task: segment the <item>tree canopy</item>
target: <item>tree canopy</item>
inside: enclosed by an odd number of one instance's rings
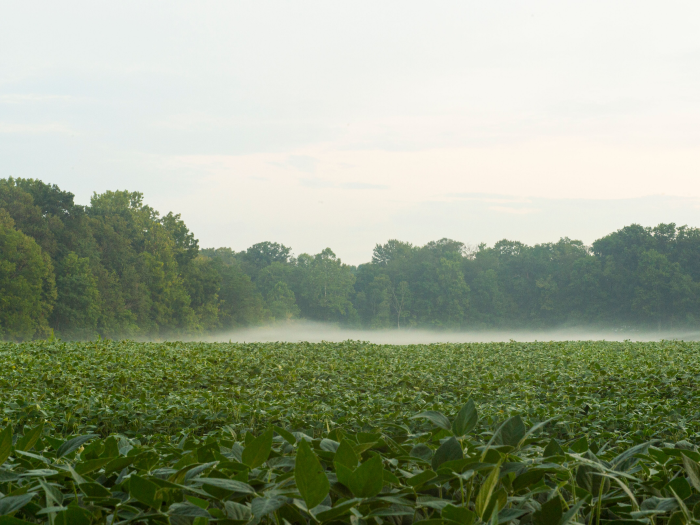
[[[444,238],[419,247],[396,239],[375,246],[369,262],[355,267],[343,263],[329,247],[316,254],[293,255],[291,248],[276,242],[263,241],[239,253],[227,248],[202,248],[179,214],[162,214],[145,204],[141,192],[113,191],[93,195],[89,206],[76,205],[73,194],[37,179],[0,179],[0,338],[20,340],[55,335],[68,339],[88,339],[96,337],[166,337],[201,334],[270,322],[302,318],[369,328],[416,327],[457,329],[534,328],[592,325],[616,328],[627,326],[665,328],[697,327],[700,323],[700,229],[671,223],[648,228],[634,223],[593,242],[592,246],[567,238],[532,246],[508,239],[469,250],[462,242]]]

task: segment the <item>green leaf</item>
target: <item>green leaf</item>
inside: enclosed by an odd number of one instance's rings
[[[184,477],[185,481],[192,479],[198,476],[207,470],[217,465],[216,461],[207,463],[201,464],[194,466],[190,466],[190,468],[185,472]]]
[[[109,458],[97,458],[99,459],[94,459],[83,461],[75,465],[75,471],[81,475],[85,475],[98,470],[109,463],[113,459]]]
[[[353,470],[350,469],[341,464],[335,464],[336,473],[339,483],[343,484],[344,486],[349,488],[352,482]]]
[[[581,499],[564,514],[563,515],[558,524],[559,525],[566,525],[572,521],[575,517],[580,508],[587,502],[587,499]]]
[[[296,440],[293,434],[290,432],[278,426],[273,426],[273,430],[276,432],[291,445],[295,445],[296,444]]]
[[[306,440],[302,440],[299,445],[297,452],[295,463],[294,475],[297,487],[302,497],[306,503],[308,509],[312,509],[318,505],[325,499],[329,492],[330,488],[330,484],[323,468],[317,457]]]
[[[383,486],[383,466],[381,456],[375,455],[362,464],[353,472],[349,482],[349,488],[356,497],[365,498],[373,497],[380,493]]]
[[[440,412],[436,411],[425,411],[411,417],[411,419],[416,419],[421,418],[430,420],[432,423],[438,427],[451,432],[451,426],[449,420],[445,415]]]
[[[338,504],[329,510],[325,510],[314,515],[318,521],[323,522],[334,520],[344,515],[349,512],[351,508],[355,507],[361,500],[356,498],[355,499],[351,499]]]
[[[268,458],[271,451],[273,436],[273,429],[270,427],[261,435],[251,441],[246,446],[242,454],[242,462],[247,465],[252,469],[262,465]]]
[[[66,465],[66,467],[70,473],[72,478],[74,482],[79,484],[81,483],[85,483],[86,481],[83,477],[78,474],[73,467],[69,464],[70,465]]]
[[[205,510],[207,510],[208,509],[210,505],[209,501],[189,495],[185,495],[185,499],[189,502]]]
[[[685,477],[676,477],[671,481],[667,484],[665,488],[673,491],[681,500],[688,498],[692,493],[690,485]]]
[[[564,455],[564,451],[556,440],[552,438],[545,448],[543,453],[543,457],[562,456]]]
[[[57,458],[63,457],[75,451],[80,448],[83,444],[92,439],[99,437],[95,434],[85,435],[76,437],[67,441],[60,446],[57,451]]]
[[[0,469],[0,483],[4,483],[10,481],[14,482],[15,481],[19,480],[20,478],[19,474],[18,474],[14,472],[2,469]]]
[[[40,424],[29,430],[18,440],[15,446],[16,450],[28,451],[32,449],[38,440],[41,436],[43,430],[44,424],[42,421]]]
[[[320,446],[321,450],[335,454],[339,446],[339,443],[333,440],[327,438],[321,439]]]
[[[126,467],[131,465],[136,459],[133,455],[129,457],[118,457],[110,460],[105,466],[105,475],[120,471]]]
[[[273,496],[263,497],[253,499],[251,506],[252,513],[255,518],[258,519],[277,510],[286,504],[288,499],[285,496],[274,495]]]
[[[523,473],[519,475],[513,480],[512,485],[514,491],[517,492],[521,490],[539,482],[544,476],[546,472],[545,470],[535,469],[531,469],[533,470],[528,470]]]
[[[168,515],[173,516],[180,516],[194,518],[200,517],[211,518],[211,514],[205,510],[188,502],[186,503],[175,503],[170,506],[168,510]]]
[[[686,521],[685,520],[682,512],[675,512],[670,516],[672,517],[668,520],[667,525],[685,525]]]
[[[202,484],[211,486],[234,492],[249,494],[255,494],[255,489],[247,483],[231,479],[217,478],[199,478],[195,481],[201,482]]]
[[[29,522],[12,516],[0,516],[0,525],[33,525]]]
[[[475,502],[475,509],[480,518],[485,521],[488,517],[485,514],[492,495],[499,479],[500,471],[500,464],[497,464],[485,480],[481,486]]]
[[[58,450],[59,448],[64,442],[63,440],[56,438],[50,435],[44,435],[43,437],[43,441],[44,441],[50,445],[54,450]]]
[[[12,427],[8,424],[2,432],[0,432],[0,466],[3,465],[10,455],[12,450]]]
[[[402,505],[392,505],[389,507],[384,507],[375,509],[365,516],[365,518],[374,517],[403,516],[412,516],[415,514],[415,510],[413,508]]]
[[[520,416],[515,416],[510,418],[500,427],[497,443],[516,447],[520,442],[526,433],[526,428]]]
[[[231,501],[227,501],[225,504],[225,509],[227,517],[230,519],[238,521],[248,521],[252,518],[252,513],[249,507],[239,503]]]
[[[492,516],[499,513],[502,508],[506,505],[508,496],[506,491],[504,487],[501,487],[493,493],[485,511],[485,516]]]
[[[448,461],[463,459],[463,451],[461,446],[455,437],[451,437],[442,443],[435,453],[431,462],[433,470],[437,471],[440,465]]]
[[[688,476],[689,481],[696,490],[700,491],[700,464],[690,458],[685,454],[681,453],[681,457],[683,464],[685,470]]]
[[[359,459],[352,446],[348,440],[343,439],[334,455],[333,461],[335,465],[341,464],[353,471],[359,463]]]
[[[583,436],[577,440],[569,445],[569,447],[572,451],[576,453],[581,454],[589,449],[589,444],[586,436]]]
[[[30,502],[36,494],[34,493],[25,494],[14,496],[7,496],[1,499],[0,500],[0,516],[4,516],[12,513],[22,508]]]
[[[513,520],[518,519],[528,513],[528,510],[508,508],[501,510],[498,514],[498,524],[508,523]]]
[[[64,497],[62,493],[58,488],[54,486],[49,484],[43,480],[39,478],[39,483],[44,490],[47,500],[53,501],[57,506],[61,506],[63,503]]]
[[[56,514],[55,525],[90,525],[92,522],[92,514],[85,509],[74,506],[69,506],[67,509]]]
[[[441,517],[447,520],[463,525],[470,525],[476,520],[476,514],[465,507],[459,507],[452,504],[448,504],[441,510]]]
[[[432,449],[430,449],[426,444],[420,443],[412,448],[410,452],[410,456],[415,457],[421,459],[425,461],[430,461],[434,453]]]
[[[633,446],[624,451],[616,457],[610,462],[613,469],[619,471],[628,471],[638,460],[637,455],[646,453],[652,444],[659,442],[657,441],[650,441]]]
[[[478,415],[476,407],[473,400],[469,399],[465,405],[461,409],[455,418],[452,424],[452,430],[455,436],[461,437],[469,433],[476,425],[478,421]]]
[[[559,523],[563,516],[563,510],[561,500],[556,493],[552,499],[541,505],[540,510],[533,513],[532,518],[534,525],[550,525]]]
[[[434,471],[430,470],[426,470],[411,477],[407,479],[406,483],[410,486],[416,488],[421,486],[431,480],[437,477],[437,475]]]
[[[129,479],[129,494],[135,499],[151,508],[159,509],[161,505],[161,499],[158,494],[158,486],[152,482],[141,477],[133,473]]]
[[[101,484],[92,482],[88,482],[79,484],[79,488],[86,496],[91,497],[100,497],[105,498],[111,496],[111,492]]]

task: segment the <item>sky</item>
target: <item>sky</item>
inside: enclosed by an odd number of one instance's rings
[[[470,1],[220,2],[202,1],[38,2],[0,2],[0,177],[35,177],[74,193],[80,204],[88,204],[93,192],[122,189],[144,192],[145,202],[162,212],[179,212],[204,247],[227,246],[239,251],[264,240],[285,243],[297,254],[331,247],[345,263],[368,262],[374,245],[395,238],[420,245],[448,236],[472,246],[507,238],[533,244],[568,237],[590,242],[630,223],[652,226],[663,221],[700,226],[700,7],[699,1]]]

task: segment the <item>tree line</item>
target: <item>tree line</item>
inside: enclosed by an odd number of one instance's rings
[[[652,228],[633,224],[597,240],[590,246],[571,238],[532,246],[504,239],[491,246],[469,247],[458,241],[443,239],[419,246],[393,239],[375,247],[370,262],[356,266],[344,264],[329,247],[318,254],[294,256],[288,246],[264,241],[238,253],[228,248],[203,249],[177,213],[162,215],[144,203],[141,192],[113,191],[93,195],[88,206],[76,205],[72,194],[35,179],[0,179],[0,338],[18,340],[56,336],[66,339],[145,337],[170,337],[194,335],[299,318],[370,328],[412,327],[458,329],[539,328],[570,326],[692,328],[700,323],[700,229],[664,223]]]

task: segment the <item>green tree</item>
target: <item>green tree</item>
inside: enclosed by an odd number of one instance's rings
[[[70,252],[60,263],[57,269],[56,285],[57,293],[56,304],[51,316],[51,325],[62,338],[71,339],[89,339],[95,337],[101,311],[100,304],[100,296],[97,284],[97,280],[92,273],[87,258],[79,258],[74,252]]]
[[[308,256],[300,256],[299,261],[303,270],[301,288],[307,315],[313,319],[328,321],[336,321],[354,319],[357,315],[351,301],[355,279],[351,267],[343,264],[336,256],[330,248],[327,248],[312,258]]]
[[[284,281],[277,282],[268,294],[266,298],[267,306],[274,320],[289,320],[298,316],[300,312],[299,308],[296,304],[295,294]]]
[[[290,260],[290,248],[278,243],[270,242],[266,241],[253,245],[244,252],[239,253],[239,257],[247,274],[249,274],[254,281],[256,280],[260,271],[274,263],[287,264]]]
[[[659,329],[664,325],[673,328],[675,319],[684,317],[683,313],[693,311],[698,285],[692,281],[691,277],[683,273],[679,264],[670,262],[667,257],[655,250],[648,250],[641,255],[638,268],[639,285],[636,289],[632,305],[632,310],[641,314],[643,319],[656,324]]]
[[[49,332],[48,318],[52,310],[56,297],[55,283],[51,260],[33,239],[14,228],[14,222],[6,210],[0,208],[0,337],[17,340],[29,339],[36,336],[46,336]]]
[[[506,319],[507,312],[506,299],[500,288],[498,276],[494,269],[489,268],[482,271],[476,272],[470,284],[471,297],[470,306],[470,315],[473,320],[473,326],[480,328],[498,326],[502,325]]]
[[[408,310],[410,303],[410,291],[408,283],[406,281],[402,281],[396,286],[391,286],[389,289],[390,293],[389,297],[389,301],[394,313],[396,320],[398,330],[401,326],[401,320],[407,318],[410,313]]]
[[[218,276],[219,289],[218,294],[219,303],[218,312],[219,326],[226,330],[258,324],[264,321],[267,317],[264,301],[262,296],[249,276],[243,271],[241,262],[230,248],[202,250],[203,257],[210,261]]]

